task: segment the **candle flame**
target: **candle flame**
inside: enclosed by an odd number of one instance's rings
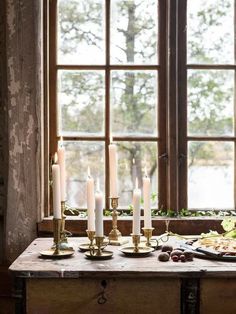
[[[138,178],[136,176],[135,184],[135,188],[138,189]]]
[[[54,164],[57,164],[58,160],[58,156],[56,152],[54,155]]]

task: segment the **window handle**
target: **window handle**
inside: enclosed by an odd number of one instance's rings
[[[168,160],[168,154],[167,153],[163,153],[163,154],[159,156],[159,159],[163,159],[166,163]]]

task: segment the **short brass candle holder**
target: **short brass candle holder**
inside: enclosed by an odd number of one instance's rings
[[[154,228],[142,228],[144,235],[144,236],[146,239],[146,244],[145,242],[146,246],[150,247],[151,246],[152,246],[151,240],[152,236],[152,235]]]
[[[74,248],[70,246],[68,242],[68,236],[72,234],[70,232],[65,230],[65,223],[66,217],[65,213],[66,205],[65,207],[66,202],[65,201],[61,201],[61,215],[62,219],[61,226],[61,234],[60,249],[65,250],[71,250]]]
[[[139,251],[139,247],[141,234],[137,235],[133,234],[131,234],[132,238],[132,241],[134,245],[134,250],[133,248],[134,253],[138,253]]]
[[[57,218],[53,218],[53,232],[54,244],[52,248],[48,250],[40,252],[41,256],[55,258],[67,257],[73,254],[74,252],[74,250],[62,250],[60,246],[61,242],[61,229],[62,219]]]
[[[118,214],[119,214],[117,210],[119,197],[110,197],[111,202],[111,206],[113,210],[112,213],[112,229],[109,234],[108,239],[109,237],[109,244],[112,245],[122,245],[129,242],[128,241],[128,240],[123,238],[121,233],[118,229],[117,224]]]
[[[133,245],[134,246],[125,246],[120,249],[121,252],[130,257],[143,257],[147,256],[152,252],[154,251],[154,248],[140,245],[141,238],[141,234],[131,234]]]
[[[97,260],[104,259],[108,259],[112,257],[113,253],[114,252],[104,250],[104,241],[105,237],[103,236],[96,236],[95,234],[95,241],[96,245],[91,246],[89,251],[85,252],[85,256],[91,259]]]
[[[86,243],[80,244],[79,249],[81,252],[85,252],[90,250],[90,249],[94,247],[94,243],[95,231],[86,230],[87,235],[90,242],[88,243]]]

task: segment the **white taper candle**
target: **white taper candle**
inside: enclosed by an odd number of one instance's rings
[[[141,191],[138,187],[138,180],[136,177],[136,184],[135,188],[133,192],[133,228],[132,233],[135,235],[139,235],[140,233],[140,207],[141,195]]]
[[[147,175],[147,172],[145,167],[145,175],[143,178],[143,191],[144,209],[144,228],[148,229],[152,228],[151,216],[151,212],[150,199],[151,198],[150,191],[150,179]]]
[[[54,218],[59,219],[61,219],[61,202],[60,183],[60,168],[58,164],[56,164],[57,160],[57,154],[55,154],[55,164],[52,165],[52,180],[53,198],[53,214]]]
[[[87,197],[87,210],[88,218],[87,227],[88,231],[95,231],[95,203],[94,184],[94,180],[91,176],[90,173],[90,169],[88,166],[88,176],[86,185]]]
[[[61,137],[57,152],[58,156],[58,163],[60,167],[60,177],[61,195],[61,201],[66,201],[66,178],[65,161],[65,147],[62,146],[63,140],[62,142],[62,138]]]
[[[99,179],[97,182],[97,189],[95,195],[95,236],[102,237],[104,236],[103,225],[103,196],[100,190],[99,183]]]

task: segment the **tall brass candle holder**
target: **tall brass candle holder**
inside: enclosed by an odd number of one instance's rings
[[[65,204],[66,203],[65,201],[61,201],[61,215],[62,219],[61,226],[61,234],[60,249],[65,250],[72,250],[73,248],[73,247],[69,245],[67,236],[72,234],[70,232],[65,230],[65,221],[66,217],[65,212],[66,207]]]
[[[111,203],[111,208],[113,209],[112,214],[112,229],[109,234],[108,239],[109,237],[109,244],[112,245],[122,245],[129,242],[128,241],[128,240],[123,238],[121,233],[118,229],[117,225],[118,213],[117,209],[118,207],[118,203],[119,197],[110,197]]]
[[[72,255],[74,252],[74,250],[62,250],[60,246],[61,242],[61,231],[62,219],[54,218],[53,219],[53,231],[54,245],[51,249],[44,251],[40,252],[41,255],[45,257],[57,258],[66,257]]]
[[[95,240],[96,246],[93,245],[91,246],[89,251],[85,252],[85,256],[91,259],[97,260],[104,259],[108,259],[112,257],[113,253],[114,252],[104,250],[104,241],[105,237],[101,236],[94,236]]]
[[[53,253],[53,255],[58,255],[56,256],[60,255],[60,249],[61,233],[61,229],[62,219],[58,219],[54,218],[53,221],[53,233],[54,237],[55,249]]]

